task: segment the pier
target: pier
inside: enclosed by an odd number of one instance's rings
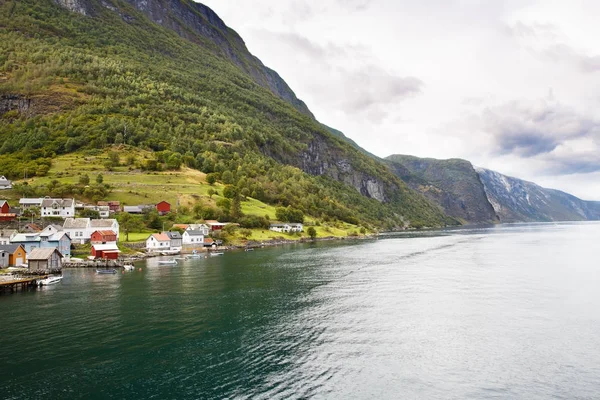
[[[44,279],[48,278],[48,275],[41,275],[37,276],[19,277],[12,276],[0,278],[0,292],[8,291],[12,292],[38,286],[38,281]]]

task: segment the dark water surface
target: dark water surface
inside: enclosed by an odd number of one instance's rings
[[[356,399],[599,399],[600,391],[600,223],[513,225],[492,228],[393,236],[378,240],[283,247],[180,262],[178,266],[158,266],[155,259],[137,266],[143,270],[110,276],[98,276],[90,270],[67,270],[62,284],[29,292],[0,296],[0,399],[106,398],[121,399],[246,398],[269,399],[307,398]]]

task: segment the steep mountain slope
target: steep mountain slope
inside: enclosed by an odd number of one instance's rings
[[[319,124],[283,81],[247,51],[241,39],[208,8],[188,0],[15,0],[0,2],[0,141],[0,172],[13,178],[47,172],[53,155],[82,151],[96,151],[115,145],[126,144],[154,151],[155,158],[139,168],[175,168],[182,164],[217,176],[243,196],[250,196],[271,204],[296,207],[313,216],[384,227],[437,226],[455,222],[409,188],[380,162],[369,157]]]
[[[533,183],[506,176],[496,172],[481,168],[476,169],[485,188],[488,198],[502,222],[535,221],[561,221],[594,220],[600,219],[600,209],[597,202],[588,202],[561,191],[543,188]]]
[[[417,190],[442,207],[445,213],[468,223],[481,223],[497,221],[496,213],[488,200],[483,186],[477,173],[470,162],[459,159],[439,160],[428,158],[421,158],[405,155],[393,155],[386,158],[392,171],[399,177],[409,184],[413,189]]]

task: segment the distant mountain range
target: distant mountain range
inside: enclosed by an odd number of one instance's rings
[[[600,220],[600,202],[586,201],[561,191],[543,188],[538,185],[482,168],[475,168],[469,161],[458,159],[441,160],[403,155],[393,155],[386,158],[390,168],[413,189],[418,191],[443,209],[445,213],[465,223],[514,222],[534,222]]]

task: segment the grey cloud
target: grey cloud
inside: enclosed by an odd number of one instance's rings
[[[493,153],[500,155],[514,155],[525,158],[535,158],[547,162],[547,172],[558,174],[586,173],[600,170],[600,121],[588,116],[582,115],[573,109],[551,101],[544,100],[533,103],[513,102],[497,107],[488,108],[483,114],[483,120],[484,130],[493,136],[495,147]],[[588,138],[595,148],[583,150],[579,149],[567,152],[554,151],[561,146],[569,148],[571,141]]]

